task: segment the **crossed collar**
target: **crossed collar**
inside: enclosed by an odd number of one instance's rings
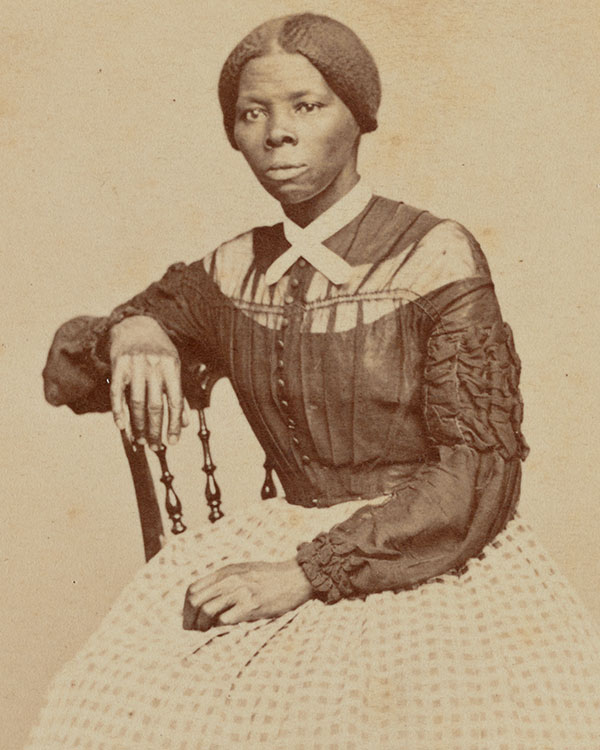
[[[301,228],[285,215],[283,219],[283,226],[286,239],[292,245],[268,266],[265,276],[266,285],[276,284],[299,258],[303,258],[333,283],[339,285],[348,282],[352,271],[352,265],[322,243],[336,233],[360,214],[371,200],[373,194],[371,189],[360,180],[351,190],[305,228]]]

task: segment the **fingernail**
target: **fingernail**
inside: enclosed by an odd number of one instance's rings
[[[138,439],[137,437],[137,443],[140,445],[146,445],[147,440],[143,437],[139,437]]]
[[[179,439],[177,435],[169,435],[168,438],[168,443],[171,445],[176,445]]]
[[[125,427],[124,423],[120,420],[115,420],[115,423],[117,427],[119,430],[123,430]]]
[[[157,452],[159,451],[159,447],[158,444],[154,443],[149,446],[149,447],[153,452]]]

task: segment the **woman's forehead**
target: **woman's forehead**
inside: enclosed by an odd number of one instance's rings
[[[280,52],[254,58],[247,63],[242,70],[239,81],[238,92],[238,99],[270,100],[295,98],[308,93],[317,94],[324,96],[335,96],[325,80],[317,68],[313,66],[307,58],[300,54]]]

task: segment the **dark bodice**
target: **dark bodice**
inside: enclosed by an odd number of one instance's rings
[[[146,314],[156,318],[175,342],[187,366],[202,360],[230,379],[249,423],[276,469],[289,502],[317,507],[354,499],[388,496],[382,505],[363,508],[345,522],[301,547],[298,558],[315,589],[329,600],[414,584],[464,563],[503,527],[515,509],[524,445],[520,433],[521,403],[518,391],[519,366],[509,329],[502,321],[485,259],[473,237],[458,225],[384,198],[374,198],[362,213],[325,243],[354,267],[350,281],[337,287],[300,259],[276,285],[267,286],[263,277],[270,263],[289,246],[280,226],[258,228],[227,243],[194,265],[173,265],[161,280],[104,319],[77,319],[59,332],[45,372],[50,400],[81,410],[100,408],[107,367],[101,348],[107,328],[128,314]]]

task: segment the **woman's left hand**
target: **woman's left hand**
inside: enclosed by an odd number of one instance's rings
[[[279,563],[255,562],[228,565],[211,574],[198,579],[191,584],[186,593],[183,615],[183,628],[187,630],[195,629],[205,631],[216,625],[226,625],[279,616],[299,606],[312,597],[312,587],[295,559]]]

